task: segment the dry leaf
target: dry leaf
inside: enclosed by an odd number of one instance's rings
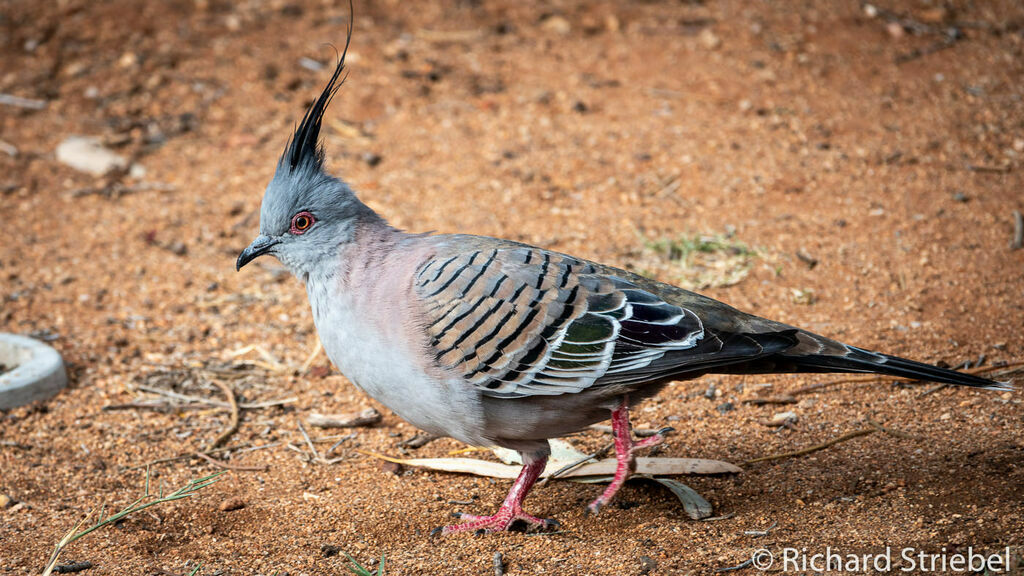
[[[710,503],[690,487],[676,480],[669,478],[646,477],[642,476],[639,478],[645,478],[659,483],[668,488],[680,501],[683,505],[685,511],[690,518],[694,520],[699,520],[712,516],[713,509]]]
[[[473,474],[486,477],[512,479],[516,478],[521,470],[520,466],[466,458],[428,458],[406,459],[394,458],[371,452],[358,451],[363,454],[384,460],[410,466],[421,467],[433,470]],[[636,473],[655,476],[691,474],[721,474],[738,473],[742,471],[739,467],[729,463],[715,460],[682,458],[660,458],[642,457],[636,459],[637,464]],[[596,462],[587,463],[558,477],[561,478],[577,478],[614,475],[617,463],[613,457]],[[575,461],[561,462],[550,459],[542,476],[550,474]]]
[[[381,421],[382,415],[375,409],[371,407],[364,410],[357,414],[328,415],[313,413],[306,419],[310,426],[327,428],[344,427],[356,427],[373,426]]]

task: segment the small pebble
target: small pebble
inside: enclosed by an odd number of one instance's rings
[[[222,511],[231,511],[238,510],[243,508],[247,505],[244,500],[238,497],[234,497],[223,500],[220,504],[218,508]]]
[[[561,16],[556,15],[548,18],[542,21],[541,27],[545,30],[562,35],[568,35],[571,31],[572,27],[569,21],[565,18]]]
[[[726,413],[734,409],[734,404],[731,402],[726,402],[719,405],[715,408],[721,413]]]
[[[188,250],[186,244],[181,241],[174,241],[166,248],[174,254],[179,256],[183,256],[187,254]]]
[[[325,378],[331,374],[331,366],[328,364],[321,364],[323,365],[314,366],[310,368],[309,372],[310,377],[315,378]]]
[[[118,66],[122,68],[129,68],[133,67],[138,64],[138,56],[134,53],[130,52],[126,52],[118,59]]]
[[[714,399],[717,395],[717,390],[716,386],[714,382],[709,384],[709,385],[704,394],[704,397],[708,399]]]
[[[656,560],[646,555],[639,556],[641,566],[640,573],[641,575],[645,575],[650,573],[657,568],[657,564]]]
[[[313,59],[306,57],[301,57],[299,60],[299,65],[304,68],[311,71],[316,72],[320,71],[324,68],[323,64]]]
[[[398,463],[394,462],[386,461],[382,461],[379,467],[382,472],[389,473],[396,475],[400,475],[402,473],[403,469],[402,465]]]
[[[330,544],[323,544],[320,549],[324,557],[332,557],[338,555],[342,551],[341,547],[336,545]]]
[[[789,411],[774,414],[768,422],[771,426],[779,426],[796,423],[799,419],[796,413]]]
[[[378,166],[381,162],[383,158],[380,154],[370,152],[366,152],[361,155],[361,159],[370,167],[374,167]]]
[[[13,503],[13,499],[9,496],[5,494],[0,493],[0,509],[4,509],[8,507]]]
[[[708,50],[716,50],[721,46],[722,42],[719,36],[717,36],[713,30],[709,28],[705,28],[698,34],[698,40],[703,47]]]

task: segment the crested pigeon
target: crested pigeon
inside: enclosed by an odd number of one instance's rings
[[[350,24],[345,48],[329,82],[305,114],[283,152],[261,203],[259,236],[237,257],[236,270],[265,253],[275,256],[305,285],[319,337],[330,359],[352,383],[420,429],[477,446],[500,446],[518,451],[525,464],[504,502],[493,516],[459,515],[464,523],[438,528],[434,533],[504,531],[518,520],[537,530],[558,524],[523,512],[523,500],[544,469],[550,451],[548,441],[612,417],[617,466],[613,481],[587,508],[595,513],[608,503],[635,468],[635,451],[662,442],[667,429],[640,441],[633,440],[628,410],[635,404],[658,393],[667,383],[713,373],[744,374],[819,372],[867,372],[996,390],[1013,389],[1007,384],[850,346],[788,325],[744,313],[716,300],[615,268],[512,241],[465,235],[410,234],[396,229],[359,200],[347,184],[326,172],[319,134],[325,111],[339,87],[352,31]]]

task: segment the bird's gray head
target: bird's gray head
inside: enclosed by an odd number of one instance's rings
[[[273,254],[296,276],[304,280],[320,266],[331,262],[339,246],[352,241],[356,220],[369,209],[359,201],[344,182],[326,173],[324,169],[324,152],[319,136],[323,115],[333,96],[344,81],[342,74],[352,31],[350,23],[345,48],[333,75],[321,94],[310,107],[287,145],[278,163],[274,177],[267,186],[261,206],[259,236],[237,257],[236,270],[262,254]]]

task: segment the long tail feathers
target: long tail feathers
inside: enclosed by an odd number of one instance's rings
[[[897,357],[848,346],[849,352],[845,355],[836,355],[824,354],[797,356],[787,356],[788,360],[795,362],[800,368],[807,371],[830,372],[853,372],[876,373],[915,379],[1001,391],[1011,391],[1015,388],[1008,382],[1001,382]]]

